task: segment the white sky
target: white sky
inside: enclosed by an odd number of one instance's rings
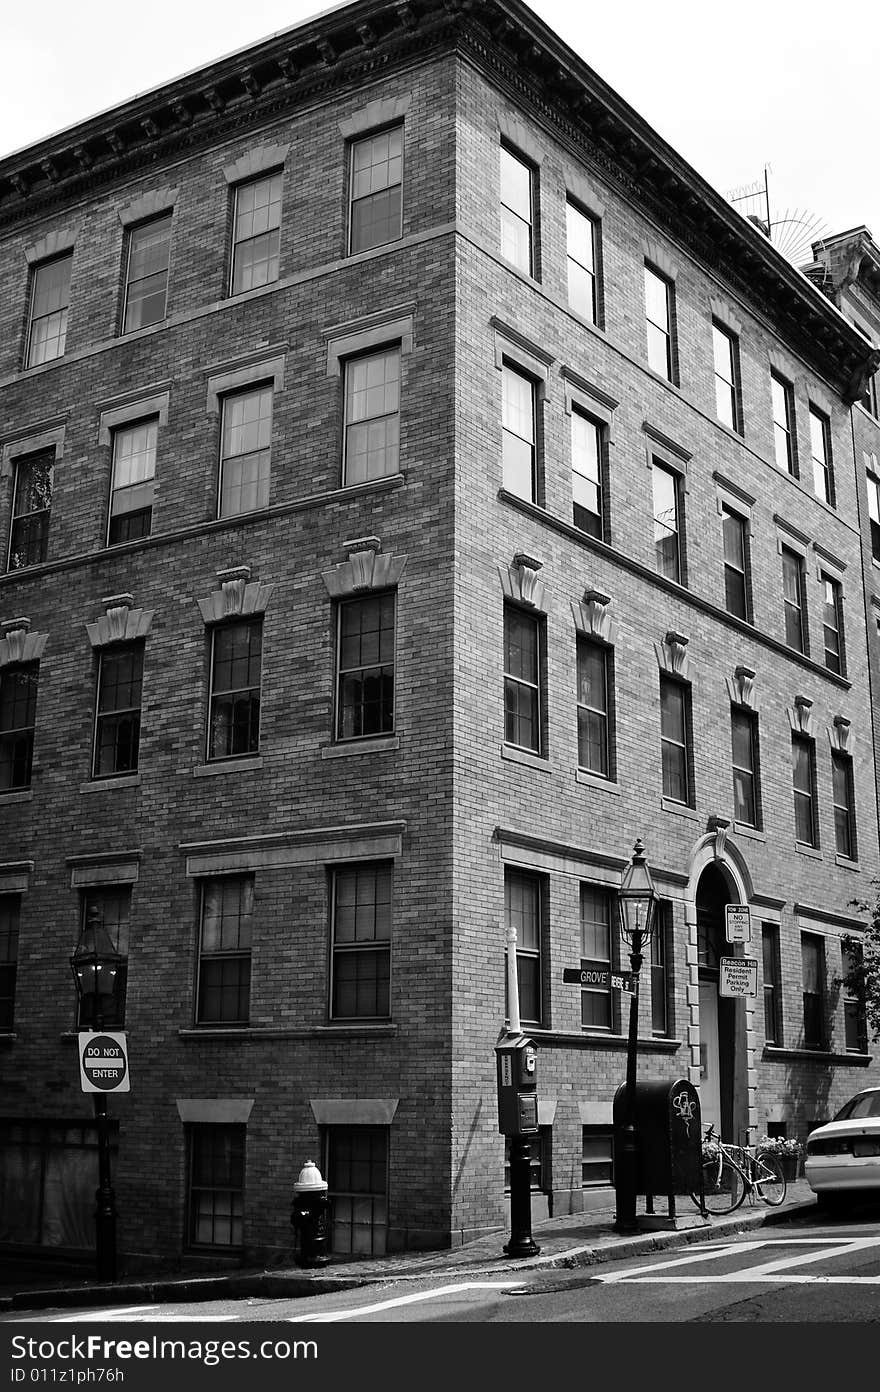
[[[772,218],[799,215],[813,226],[813,237],[865,224],[880,242],[880,191],[876,86],[880,60],[880,4],[859,0],[838,10],[824,0],[732,0],[728,5],[704,0],[618,0],[588,4],[586,0],[530,0],[535,12],[722,194],[762,180],[768,163]],[[124,6],[117,0],[0,1],[0,50],[4,76],[0,89],[0,157],[173,78],[333,7],[319,0],[154,0],[143,6]]]

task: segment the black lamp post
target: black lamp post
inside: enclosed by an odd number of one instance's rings
[[[635,1100],[639,1003],[639,976],[643,960],[643,948],[649,945],[653,929],[656,897],[642,842],[637,838],[631,861],[624,871],[618,896],[621,934],[630,950],[632,981],[623,1123],[616,1178],[616,1231],[628,1234],[636,1230],[636,1197],[638,1162],[638,1143]]]
[[[104,1016],[114,1000],[119,972],[123,958],[114,946],[97,906],[93,905],[88,911],[77,946],[70,959],[78,996],[80,1028],[89,1028],[97,1032],[104,1029]],[[106,1095],[94,1092],[93,1097],[98,1140],[99,1182],[96,1192],[96,1271],[99,1280],[116,1280],[116,1212],[114,1192],[111,1185],[109,1120]]]

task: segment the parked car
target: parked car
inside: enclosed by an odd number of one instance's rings
[[[808,1136],[804,1166],[805,1177],[821,1203],[839,1203],[847,1197],[874,1190],[880,1198],[880,1086],[862,1090],[849,1099],[831,1121],[814,1129]]]

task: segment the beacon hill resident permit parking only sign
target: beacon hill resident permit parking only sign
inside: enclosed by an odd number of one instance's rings
[[[80,1032],[78,1037],[82,1092],[89,1093],[130,1092],[130,1081],[128,1067],[126,1037],[123,1032],[103,1032]]]
[[[741,957],[721,957],[720,962],[719,994],[723,997],[757,997],[757,958]]]

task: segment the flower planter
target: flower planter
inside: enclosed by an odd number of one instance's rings
[[[780,1158],[780,1162],[783,1174],[788,1183],[792,1183],[797,1180],[800,1166],[800,1156],[785,1156]]]

